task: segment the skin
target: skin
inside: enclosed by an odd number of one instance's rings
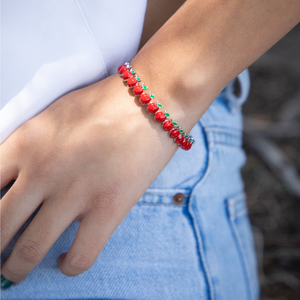
[[[1,189],[13,179],[17,180],[1,201],[1,253],[21,226],[40,204],[42,208],[18,240],[10,256],[2,267],[1,272],[8,279],[14,282],[21,282],[43,258],[54,243],[70,223],[74,220],[81,222],[77,235],[69,251],[58,258],[59,270],[67,276],[77,276],[90,268],[116,228],[170,160],[178,148],[173,142],[133,96],[118,75],[114,75],[88,87],[64,95],[37,116],[24,124],[1,145]],[[175,120],[188,132],[197,122],[223,88],[299,22],[300,10],[300,1],[296,0],[231,0],[223,1],[219,0],[201,1],[191,0],[185,2],[143,47],[132,61],[132,66]]]

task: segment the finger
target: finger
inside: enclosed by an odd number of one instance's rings
[[[5,195],[0,202],[1,210],[1,254],[5,248],[6,248],[10,241],[13,237],[32,214],[41,203],[43,199],[43,193],[42,189],[36,187],[36,184],[33,182],[29,182],[26,177],[20,174],[20,175],[13,185]]]
[[[69,201],[61,201],[61,199],[57,199],[50,201],[49,200],[45,201],[37,214],[24,232],[18,240],[11,254],[2,267],[1,271],[4,277],[9,280],[15,282],[19,282],[25,279],[26,277],[43,258],[62,233],[75,218],[78,214],[78,210],[74,204],[72,205],[71,201],[74,202],[74,198]]]
[[[80,274],[88,270],[93,264],[118,225],[123,219],[114,214],[109,213],[104,216],[104,214],[98,215],[93,212],[85,215],[80,225],[72,245],[68,252],[61,255],[57,260],[60,270],[64,275],[72,277]]]
[[[15,161],[12,156],[12,154],[8,152],[9,149],[3,145],[0,149],[0,190],[4,188],[10,182],[18,177],[18,171],[19,173],[18,167]]]

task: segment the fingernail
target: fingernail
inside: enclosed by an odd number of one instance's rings
[[[2,275],[1,276],[1,290],[6,290],[11,287],[14,283],[15,282],[10,281],[7,279]]]

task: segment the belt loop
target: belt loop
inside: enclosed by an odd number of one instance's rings
[[[231,82],[226,87],[223,92],[228,106],[232,113],[237,112],[238,112],[243,104],[246,100],[249,94],[250,88],[250,78],[248,68],[241,73]],[[234,92],[234,84],[236,80],[238,80],[240,85],[240,93],[237,97]]]

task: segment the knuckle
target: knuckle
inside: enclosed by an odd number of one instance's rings
[[[64,149],[56,145],[52,145],[51,148],[37,155],[36,158],[29,171],[31,177],[37,180],[49,180],[49,177],[53,179],[66,169],[68,162],[68,160],[64,154]]]
[[[34,173],[37,177],[42,178],[47,177],[51,174],[55,174],[56,173],[56,169],[60,166],[60,162],[58,158],[58,153],[60,152],[55,153],[55,151],[51,151],[51,153],[48,153],[41,156],[33,168]]]
[[[107,213],[111,213],[112,214],[118,209],[119,203],[117,198],[113,196],[115,195],[113,194],[108,194],[110,195],[104,195],[106,196],[101,199],[101,201],[100,199],[103,212]]]
[[[92,257],[85,255],[77,254],[71,256],[68,261],[69,266],[73,269],[76,274],[78,275],[84,272],[90,268],[93,264],[94,260]]]
[[[120,199],[122,199],[122,192],[120,187],[119,189],[118,183],[117,183],[110,186],[104,186],[98,195],[97,199],[100,203],[103,208],[108,211],[114,211],[119,207],[120,203]]]
[[[32,263],[37,263],[43,259],[45,253],[41,245],[35,241],[26,239],[27,240],[22,240],[18,243],[16,244],[15,249],[17,255],[23,259]]]
[[[117,185],[113,187],[110,185],[103,184],[103,186],[94,193],[89,199],[89,203],[87,207],[87,211],[90,215],[95,216],[94,220],[95,222],[99,221],[99,225],[104,224],[102,223],[111,219],[116,219],[122,210],[124,197],[121,190]]]

